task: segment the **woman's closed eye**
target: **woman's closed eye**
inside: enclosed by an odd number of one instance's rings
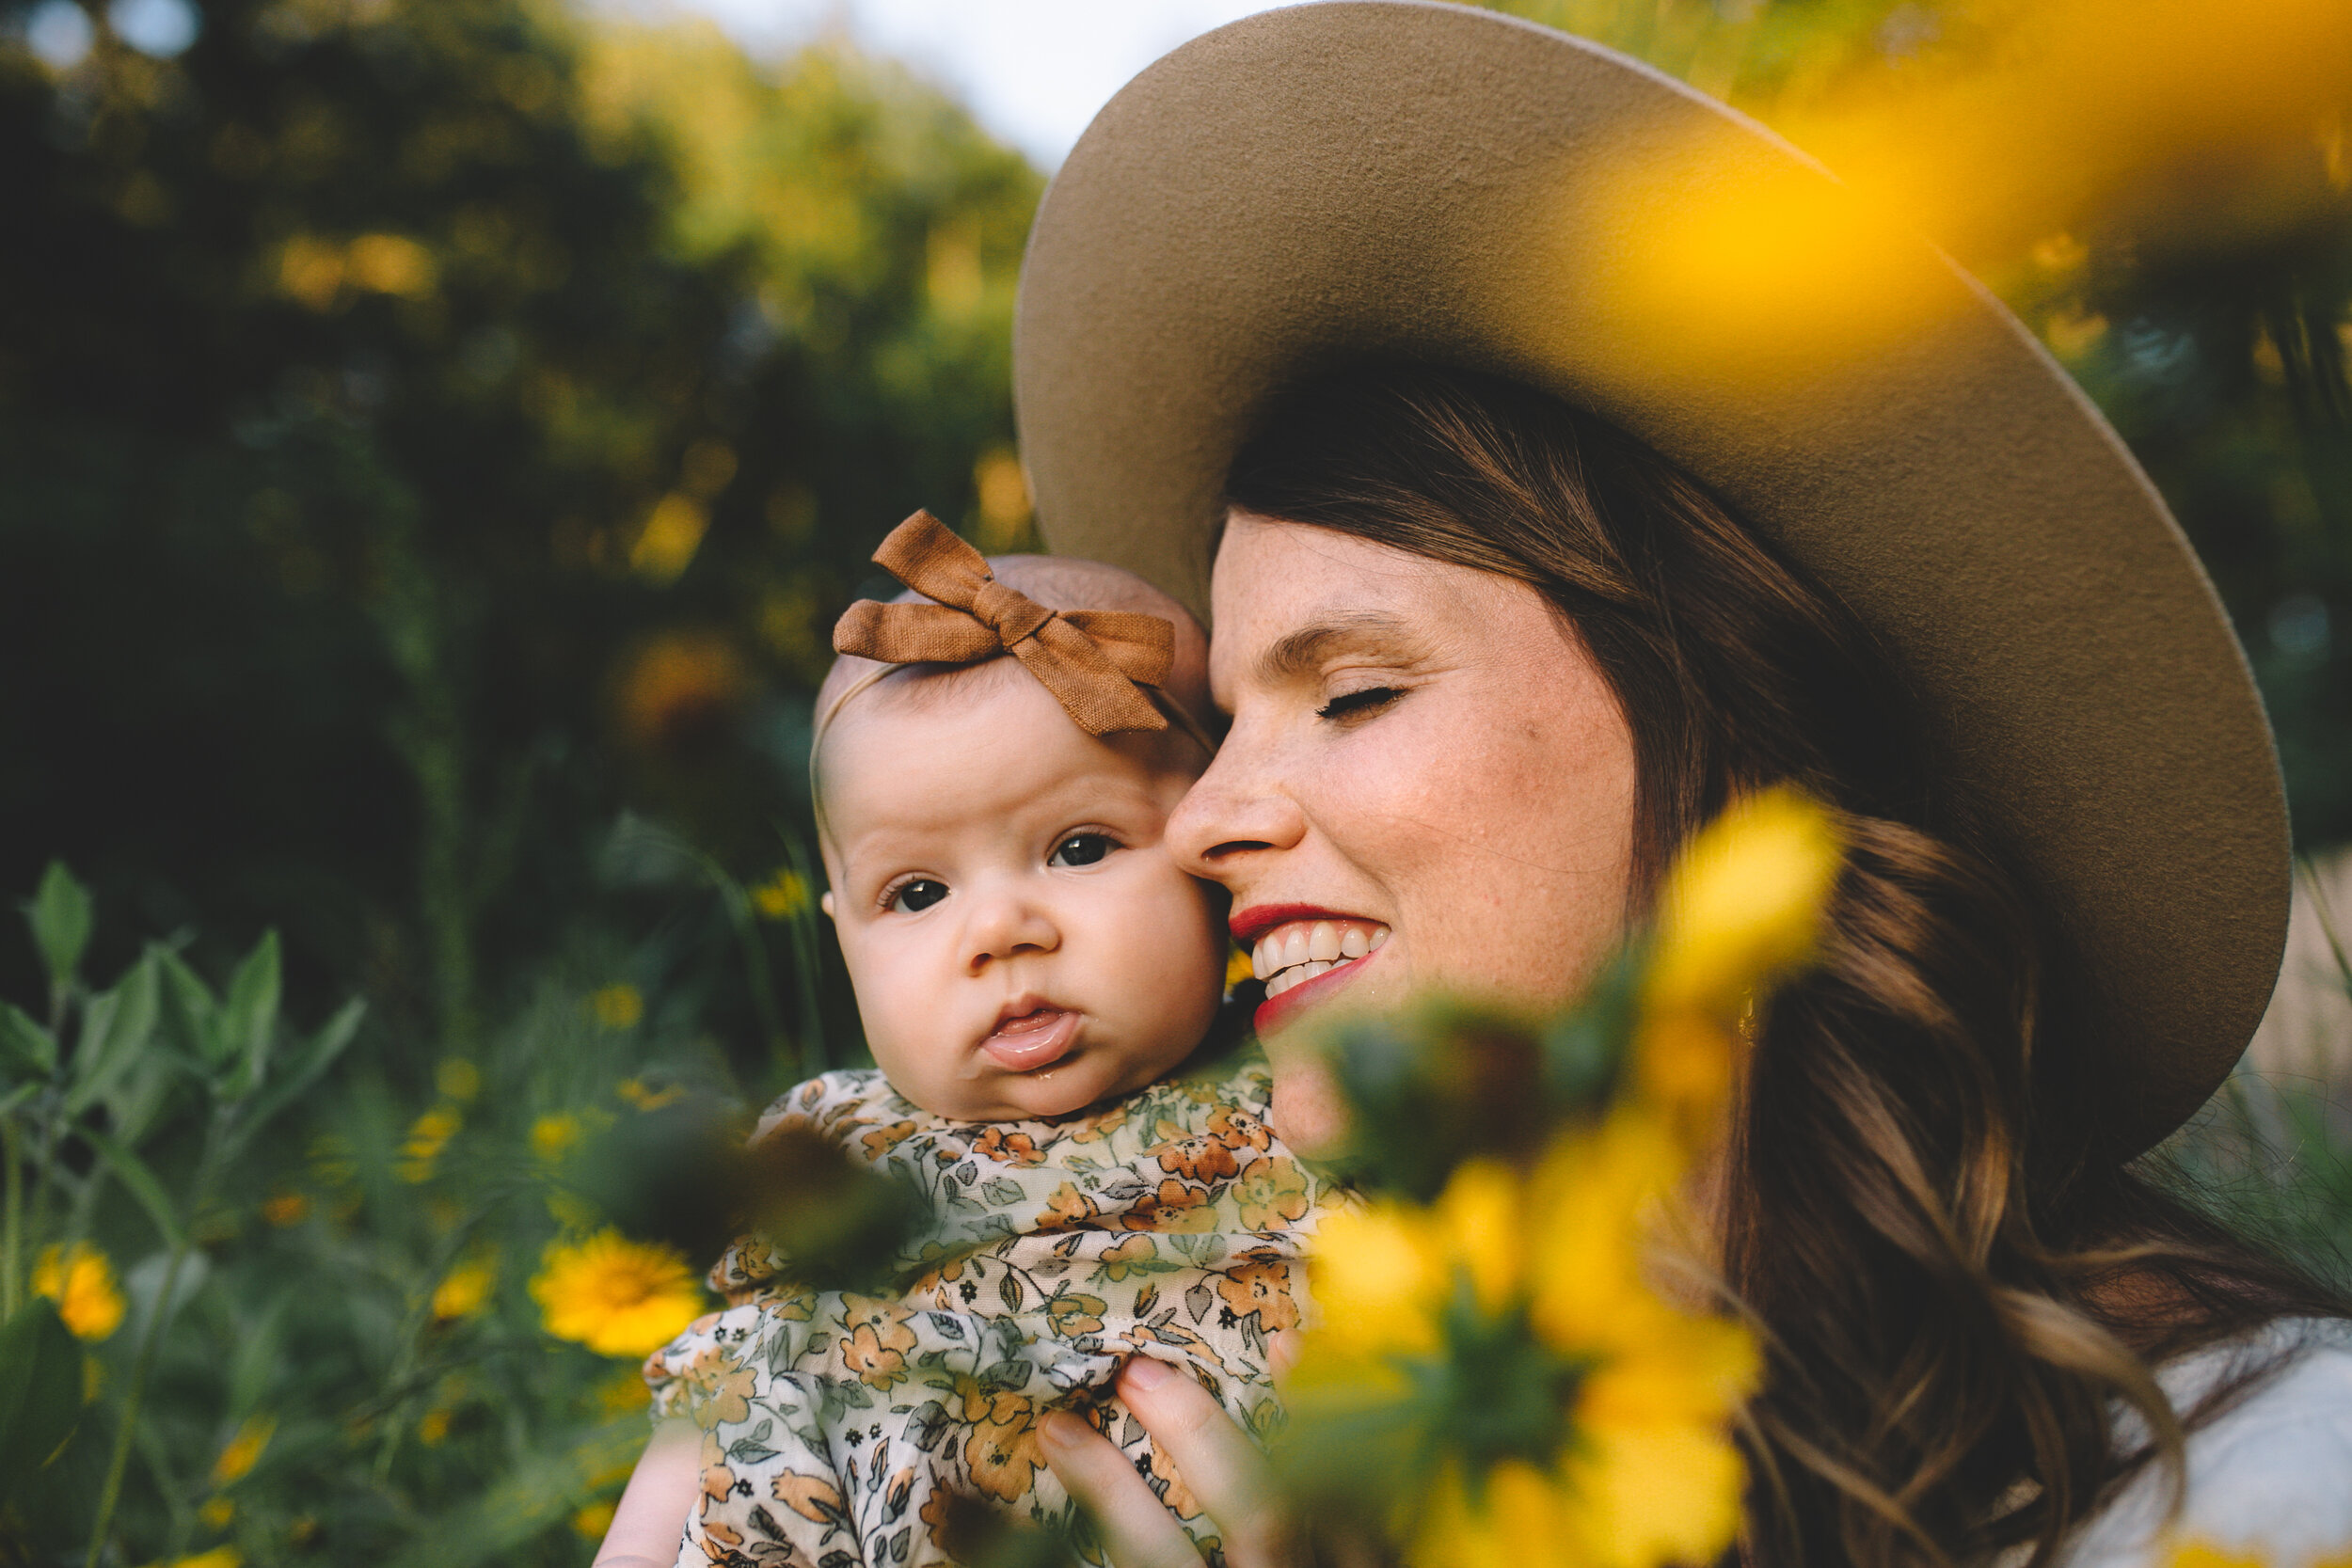
[[[1049,859],[1049,865],[1059,867],[1080,867],[1099,863],[1120,845],[1106,834],[1096,832],[1079,832],[1067,836],[1058,843]]]
[[[885,891],[882,902],[885,910],[905,912],[919,912],[938,903],[946,896],[949,890],[944,882],[930,878],[913,878],[894,885]]]
[[[1330,697],[1316,711],[1319,718],[1341,721],[1366,716],[1391,704],[1403,694],[1403,689],[1391,686],[1370,686]]]

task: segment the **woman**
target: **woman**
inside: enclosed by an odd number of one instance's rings
[[[1627,62],[1540,30],[1447,7],[1354,2],[1270,14],[1208,37],[1158,65],[1106,109],[1048,194],[1025,274],[1018,369],[1025,451],[1055,546],[1131,564],[1195,601],[1212,560],[1213,673],[1233,730],[1170,829],[1196,871],[1232,889],[1239,935],[1321,914],[1387,926],[1378,952],[1286,991],[1263,1018],[1285,1134],[1311,1145],[1340,1114],[1288,1027],[1322,1006],[1383,1006],[1432,983],[1537,1005],[1565,1002],[1641,910],[1674,847],[1740,790],[1792,780],[1842,813],[1850,846],[1818,968],[1763,1016],[1714,1200],[1724,1276],[1767,1339],[1768,1384],[1751,1410],[1749,1560],[1776,1564],[2155,1561],[2171,1497],[2186,1528],[2303,1559],[2352,1549],[2352,1348],[2339,1298],[2159,1192],[2129,1162],[2201,1101],[2241,1050],[2275,974],[2284,899],[2282,814],[2260,711],[2209,589],[2129,458],[2013,323],[1923,246],[1861,235],[1823,178],[1763,134]],[[1241,1568],[1295,1560],[1286,1522],[1252,1450],[1196,1389],[1135,1368],[1122,1391],[1172,1453]],[[1811,265],[1750,265],[1733,297],[1674,293],[1721,275],[1673,252],[1676,215],[1756,197],[1820,210]],[[1120,1568],[1197,1560],[1164,1509],[1080,1422],[1042,1430],[1056,1471],[1098,1511]]]

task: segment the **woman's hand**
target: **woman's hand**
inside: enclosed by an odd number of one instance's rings
[[[1246,1433],[1194,1379],[1161,1362],[1136,1354],[1121,1369],[1116,1387],[1132,1411],[1169,1457],[1221,1538],[1231,1568],[1300,1568],[1307,1560],[1267,1461]],[[1122,1452],[1081,1418],[1057,1411],[1039,1426],[1045,1457],[1054,1473],[1094,1519],[1114,1568],[1200,1568],[1202,1559],[1174,1515],[1151,1490]],[[1279,1335],[1273,1357],[1283,1359]]]

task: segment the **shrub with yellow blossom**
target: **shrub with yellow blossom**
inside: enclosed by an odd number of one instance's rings
[[[63,1252],[56,1245],[45,1247],[36,1259],[32,1281],[35,1293],[56,1303],[59,1317],[75,1337],[87,1341],[103,1340],[118,1331],[125,1313],[125,1302],[104,1252],[78,1242]]]
[[[559,1338],[579,1342],[599,1354],[642,1357],[670,1340],[703,1309],[703,1295],[682,1255],[673,1248],[634,1241],[609,1227],[577,1241],[558,1241],[548,1247],[541,1271],[530,1282],[531,1295],[540,1305],[547,1332]]]
[[[1792,792],[1772,791],[1740,803],[1691,845],[1661,890],[1658,928],[1598,976],[1580,1008],[1544,1025],[1443,1005],[1387,1022],[1343,1024],[1328,1042],[1338,1079],[1358,1111],[1355,1162],[1378,1196],[1325,1224],[1311,1263],[1317,1317],[1284,1386],[1294,1418],[1281,1452],[1303,1495],[1362,1528],[1362,1497],[1385,1500],[1377,1527],[1415,1563],[1439,1568],[1559,1564],[1561,1568],[1645,1568],[1714,1560],[1735,1537],[1743,1473],[1730,1426],[1759,1375],[1760,1354],[1745,1325],[1710,1308],[1698,1269],[1669,1284],[1691,1252],[1680,1195],[1720,1124],[1738,1073],[1743,1025],[1766,988],[1806,959],[1841,857],[1829,814]]]

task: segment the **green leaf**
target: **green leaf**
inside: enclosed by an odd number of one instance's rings
[[[276,931],[266,933],[232,976],[220,1013],[215,1044],[218,1053],[212,1066],[234,1066],[227,1091],[231,1098],[240,1098],[259,1083],[276,1031],[281,990],[280,948]]]
[[[0,1066],[18,1075],[46,1077],[55,1070],[56,1053],[56,1039],[47,1029],[13,1005],[0,1004]]]
[[[36,1482],[37,1476],[71,1437],[83,1411],[83,1352],[47,1297],[36,1297],[0,1327],[0,1497]]]
[[[76,1116],[105,1095],[151,1041],[160,1015],[160,988],[157,967],[151,956],[142,958],[110,990],[91,999],[85,1008],[81,1036],[72,1061],[73,1084],[64,1102],[68,1114]]]
[[[346,1003],[312,1037],[292,1069],[252,1102],[226,1142],[225,1151],[232,1155],[271,1118],[309,1088],[328,1069],[354,1038],[367,1008],[364,1001],[356,998]]]
[[[181,1243],[183,1227],[172,1197],[150,1166],[129,1148],[104,1133],[84,1126],[77,1134],[89,1144],[146,1211],[168,1246]]]
[[[34,939],[55,988],[62,991],[75,978],[95,922],[90,894],[60,862],[51,862],[32,902],[24,908]]]
[[[199,1065],[210,1065],[224,1054],[216,1040],[220,1006],[209,986],[175,953],[166,948],[151,949],[163,976],[166,1017],[180,1044]]]

